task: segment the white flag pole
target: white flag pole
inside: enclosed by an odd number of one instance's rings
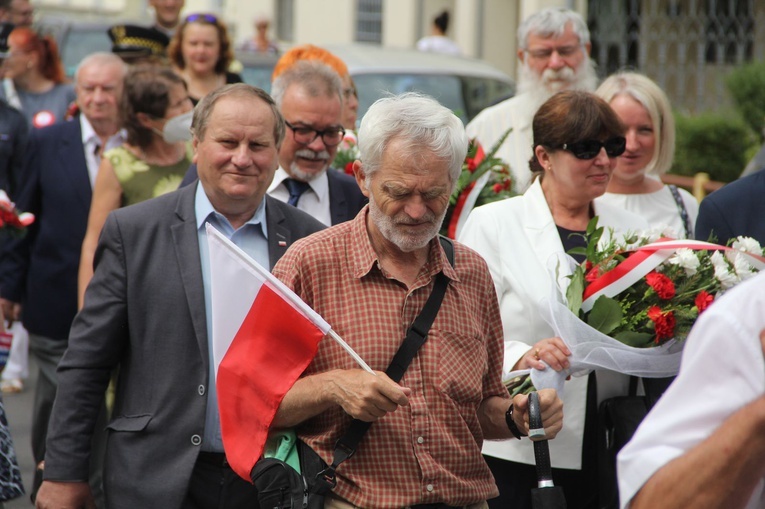
[[[358,363],[360,367],[371,374],[376,375],[376,374],[354,350],[333,330],[331,328],[328,333],[346,352]]]

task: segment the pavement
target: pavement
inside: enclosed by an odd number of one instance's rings
[[[31,354],[29,360],[30,377],[24,381],[24,388],[22,392],[2,395],[6,413],[15,447],[17,457],[21,470],[22,479],[27,493],[19,498],[4,503],[4,509],[28,509],[33,507],[28,494],[31,488],[35,467],[31,449],[31,430],[32,412],[34,397],[34,389],[37,378],[37,367]]]

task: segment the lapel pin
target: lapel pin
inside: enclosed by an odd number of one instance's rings
[[[285,241],[278,241],[278,245],[281,247],[285,247],[287,246],[287,242]]]

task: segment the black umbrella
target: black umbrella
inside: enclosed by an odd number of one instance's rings
[[[534,441],[534,449],[538,482],[538,488],[532,489],[532,509],[566,509],[566,503],[562,487],[554,486],[553,482],[548,441],[545,439]],[[538,393],[533,391],[529,396],[529,435],[531,439],[545,436]]]

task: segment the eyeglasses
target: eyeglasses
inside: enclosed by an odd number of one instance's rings
[[[569,46],[565,46],[553,48],[535,49],[533,50],[529,49],[525,50],[531,57],[537,60],[546,60],[550,58],[553,52],[556,52],[560,58],[567,58],[572,56],[582,47],[577,45],[573,45]]]
[[[292,130],[294,140],[301,145],[310,145],[317,137],[321,136],[323,142],[326,146],[331,147],[338,145],[343,139],[346,131],[342,126],[330,127],[322,131],[317,130],[309,127],[301,126],[294,126],[289,122],[285,121],[286,126]]]
[[[572,153],[577,159],[588,160],[595,158],[604,147],[608,157],[617,157],[623,154],[626,148],[626,138],[621,136],[617,136],[608,139],[603,142],[596,140],[585,140],[573,143],[565,143],[559,147]]]
[[[200,13],[198,14],[192,14],[186,17],[186,22],[206,21],[208,23],[212,24],[216,24],[218,21],[217,17],[211,14]]]

